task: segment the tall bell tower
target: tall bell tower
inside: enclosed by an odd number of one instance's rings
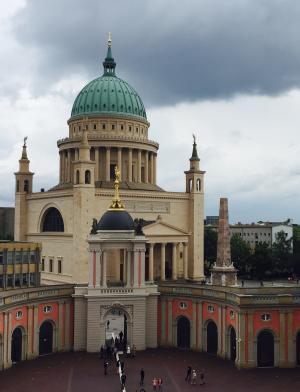
[[[200,161],[197,150],[196,137],[193,135],[194,140],[193,145],[192,155],[190,159],[190,170],[185,171],[186,179],[186,191],[189,195],[189,229],[190,235],[188,247],[188,276],[193,280],[202,280],[204,277],[204,177],[205,171],[200,171]]]
[[[16,185],[15,186],[15,211],[14,234],[14,239],[17,241],[21,241],[26,240],[27,222],[27,195],[32,193],[33,177],[34,173],[30,172],[29,167],[30,162],[27,156],[27,145],[26,147],[27,138],[25,136],[23,145],[21,158],[19,161],[19,170],[15,174]]]
[[[87,130],[83,130],[82,139],[79,148],[78,158],[73,162],[74,172],[73,201],[73,254],[72,267],[74,271],[73,275],[78,277],[77,281],[81,283],[86,281],[86,272],[88,269],[88,255],[86,251],[86,237],[90,227],[94,214],[93,208],[95,195],[95,184],[94,180],[95,166],[95,162],[90,159],[90,146],[88,140]]]

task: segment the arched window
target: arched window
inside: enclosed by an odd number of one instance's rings
[[[85,173],[85,184],[90,184],[91,182],[91,174],[89,170],[86,170]]]
[[[76,184],[79,184],[80,182],[80,172],[78,169],[76,172]]]
[[[190,193],[193,189],[193,179],[189,179],[189,191]]]
[[[24,180],[24,192],[27,192],[28,194],[29,188],[29,181],[28,180]]]
[[[199,179],[197,179],[196,184],[196,190],[199,191],[201,190],[201,180]]]
[[[44,217],[42,223],[42,232],[64,232],[64,223],[61,215],[57,208],[51,207],[45,212]]]

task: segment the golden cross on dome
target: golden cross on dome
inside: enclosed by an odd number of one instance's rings
[[[109,208],[109,210],[124,210],[125,208],[120,198],[119,192],[120,180],[120,171],[116,165],[115,167],[115,179],[114,183],[115,193],[114,198]]]

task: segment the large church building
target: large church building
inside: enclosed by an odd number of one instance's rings
[[[116,165],[120,172],[120,189],[126,209],[134,218],[152,222],[144,231],[147,242],[146,260],[147,280],[187,278],[200,281],[203,277],[203,232],[204,172],[200,170],[196,146],[194,141],[193,153],[185,173],[186,192],[167,192],[157,185],[157,163],[158,143],[150,139],[149,124],[143,103],[137,92],[126,82],[116,76],[116,64],[112,56],[111,41],[109,39],[107,55],[103,63],[104,70],[103,75],[93,80],[83,88],[75,99],[69,120],[67,135],[58,141],[59,155],[59,183],[47,192],[32,193],[33,174],[29,170],[29,164],[25,145],[16,179],[15,239],[42,243],[42,256],[43,264],[42,280],[45,284],[60,283],[83,283],[88,281],[88,267],[87,236],[94,218],[99,218],[106,210],[113,196],[114,169]],[[112,278],[114,269],[118,269],[118,279],[123,273],[123,263],[118,261],[118,266],[111,263],[108,270],[108,281]]]
[[[221,198],[220,205],[217,258],[209,279],[204,274],[204,172],[201,167],[195,137],[191,149],[191,154],[183,165],[182,179],[185,192],[164,191],[157,183],[157,165],[158,143],[150,139],[150,126],[142,100],[136,91],[116,74],[116,63],[112,55],[111,38],[109,38],[106,58],[103,63],[103,74],[86,85],[75,99],[68,122],[68,130],[57,143],[59,151],[59,182],[47,191],[33,192],[34,173],[30,171],[26,139],[23,148],[16,177],[15,210],[15,240],[0,253],[0,272],[6,273],[4,289],[0,293],[0,369],[9,368],[13,363],[56,351],[83,350],[93,353],[121,331],[128,344],[140,350],[162,346],[188,348],[213,354],[234,361],[239,368],[263,366],[293,367],[300,364],[300,286],[295,284],[266,285],[262,287],[238,285],[237,272],[231,262],[227,198]],[[35,249],[40,259],[40,276],[34,279],[38,263],[35,257],[30,268],[27,249]],[[38,162],[32,162],[33,170],[38,166]]]

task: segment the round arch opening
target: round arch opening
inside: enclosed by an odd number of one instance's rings
[[[229,337],[230,341],[230,360],[234,362],[236,358],[236,333],[234,328],[232,327],[230,327]]]
[[[39,355],[45,355],[49,354],[53,352],[53,325],[51,321],[44,321],[41,325],[39,331]]]
[[[272,332],[267,330],[263,330],[258,334],[257,341],[257,366],[260,367],[273,367],[274,365],[274,336]]]
[[[184,316],[182,316],[178,318],[177,323],[177,347],[182,348],[190,348],[190,322],[188,318]]]
[[[297,366],[300,366],[300,331],[298,331],[296,338],[296,360]]]
[[[21,361],[22,360],[23,342],[23,332],[21,328],[20,327],[16,327],[12,334],[11,345],[11,359],[12,363],[17,363]]]
[[[64,232],[64,222],[62,216],[60,212],[57,208],[53,207],[49,207],[45,212],[42,219],[41,230],[43,232]]]
[[[132,345],[131,332],[131,326],[129,317],[122,307],[113,307],[109,309],[104,318],[105,336],[105,342],[107,346],[115,345],[121,349],[126,347],[126,345]]]
[[[209,321],[207,324],[207,351],[208,353],[216,355],[218,350],[218,331],[216,323],[213,321]]]

